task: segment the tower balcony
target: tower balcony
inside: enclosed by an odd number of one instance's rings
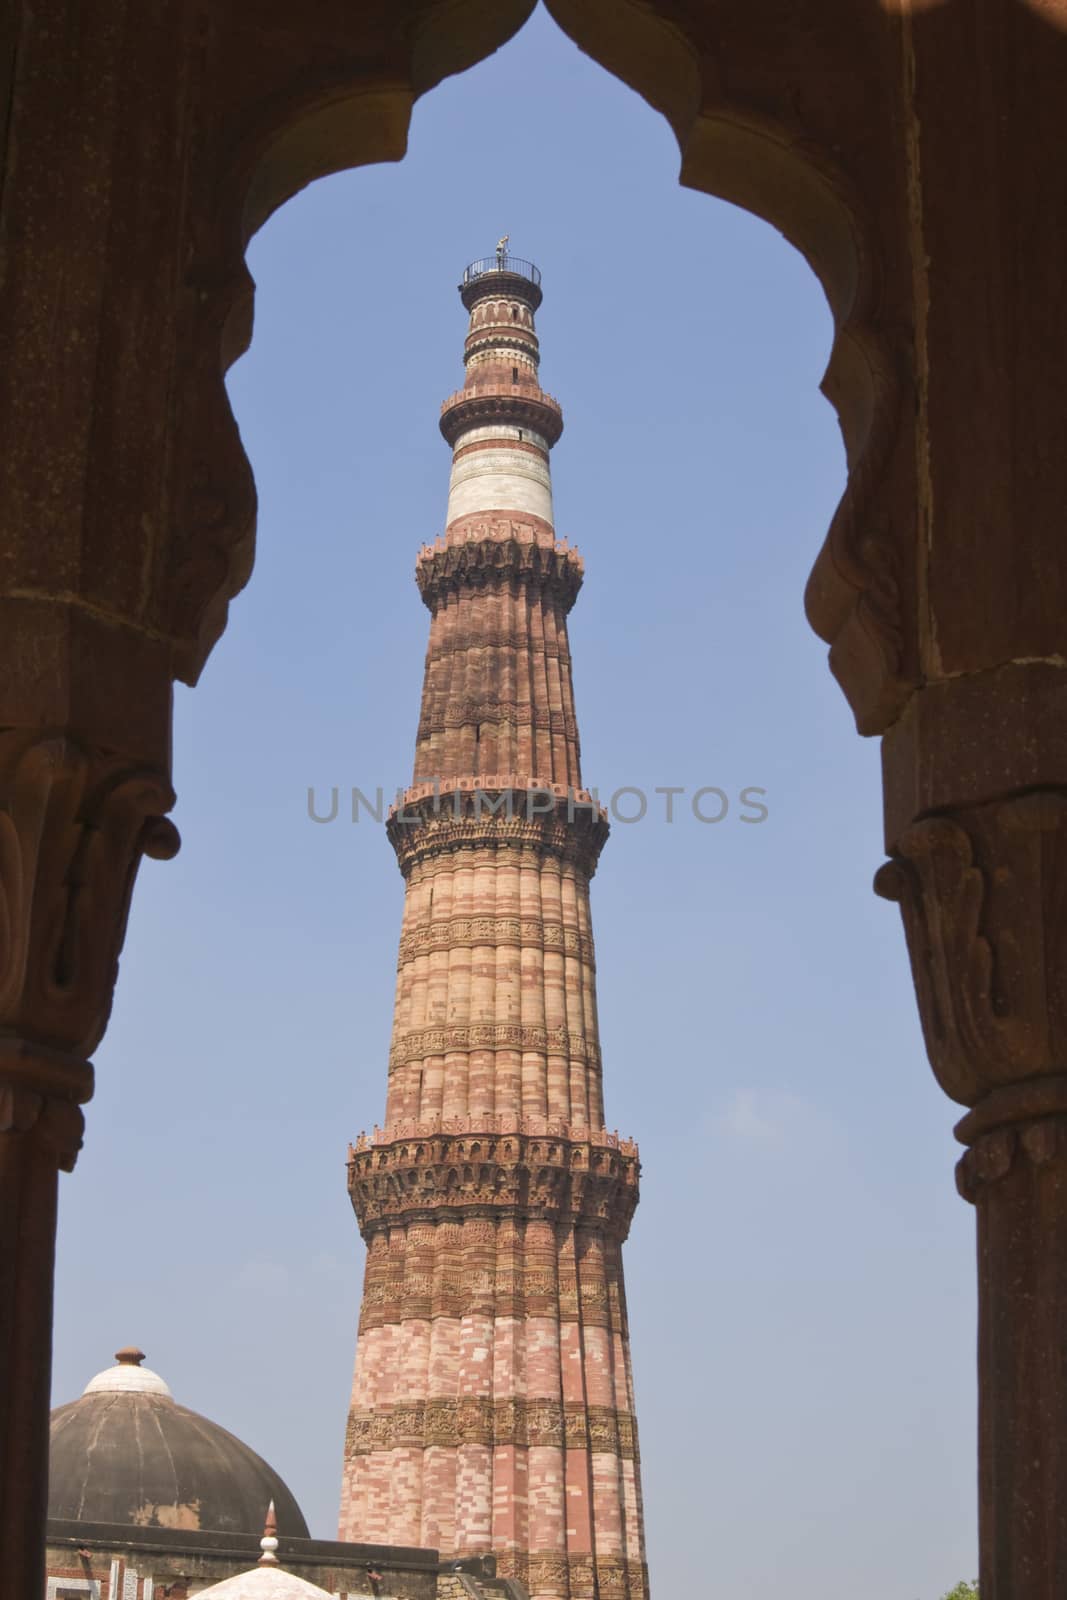
[[[640,1160],[636,1144],[603,1130],[571,1126],[546,1119],[486,1116],[397,1124],[349,1146],[348,1189],[365,1240],[398,1224],[452,1222],[473,1218],[544,1220],[556,1225],[564,1220],[595,1229],[620,1242],[626,1238],[639,1198]],[[508,1033],[514,1047],[529,1046],[529,1029],[475,1029],[490,1037],[497,1032]]]
[[[494,255],[475,260],[465,267],[459,290],[464,304],[469,310],[476,301],[490,294],[514,295],[527,303],[535,311],[540,304],[542,297],[540,269],[534,264],[503,251],[497,251]]]
[[[471,262],[464,270],[463,281],[464,285],[489,273],[508,273],[526,278],[535,286],[540,286],[541,280],[540,269],[533,263],[514,256],[506,252],[497,252],[495,255]]]
[[[454,392],[441,405],[440,430],[449,444],[454,445],[460,434],[468,428],[501,423],[513,423],[531,428],[545,438],[551,447],[562,434],[563,422],[561,405],[553,396],[535,387],[514,384],[473,387]]]

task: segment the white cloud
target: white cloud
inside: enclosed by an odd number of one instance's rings
[[[819,1114],[802,1098],[787,1091],[762,1088],[740,1087],[735,1090],[722,1113],[715,1119],[718,1127],[729,1136],[740,1141],[773,1145],[782,1145],[798,1132],[809,1131]]]

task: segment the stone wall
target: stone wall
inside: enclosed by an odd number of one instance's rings
[[[260,1539],[247,1535],[50,1522],[48,1535],[46,1600],[188,1600],[211,1585],[255,1566],[260,1554]],[[287,1570],[342,1600],[378,1596],[383,1600],[436,1600],[439,1562],[437,1551],[282,1537],[278,1559]]]

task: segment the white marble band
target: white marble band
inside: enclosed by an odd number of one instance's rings
[[[532,452],[511,448],[503,441],[499,447],[472,452],[453,462],[448,503],[447,522],[478,512],[510,510],[534,515],[551,524],[553,518],[550,474],[547,463]],[[457,444],[473,442],[466,433]],[[514,439],[516,433],[512,429],[509,436]]]

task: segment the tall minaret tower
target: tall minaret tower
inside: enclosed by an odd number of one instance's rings
[[[349,1189],[368,1254],[344,1467],[340,1538],[437,1547],[445,1557],[495,1553],[499,1574],[523,1580],[535,1600],[637,1600],[647,1594],[638,1457],[621,1250],[637,1200],[637,1147],[605,1129],[588,888],[607,830],[606,816],[582,787],[566,619],[582,581],[582,560],[554,534],[548,453],[563,431],[560,405],[540,388],[534,314],[542,299],[538,269],[509,255],[505,238],[494,256],[467,267],[459,292],[470,315],[464,387],[443,404],[440,427],[453,452],[446,532],[419,554],[415,576],[432,618],[412,784],[387,826],[406,884],[384,1127],[349,1151]]]

